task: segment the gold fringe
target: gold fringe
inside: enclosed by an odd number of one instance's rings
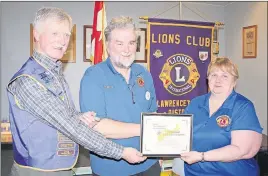
[[[142,16],[138,18],[141,19],[148,21],[149,17],[147,16]]]
[[[224,23],[220,22],[215,22],[215,26],[224,26]]]

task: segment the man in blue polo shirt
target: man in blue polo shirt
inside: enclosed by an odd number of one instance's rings
[[[112,18],[112,20],[105,30],[106,45],[109,56],[106,61],[88,68],[85,73],[81,81],[80,94],[80,106],[82,112],[91,111],[96,112],[96,117],[104,117],[94,128],[99,131],[108,138],[113,138],[116,143],[139,149],[140,121],[141,112],[153,112],[157,111],[155,92],[153,81],[150,73],[142,66],[134,63],[137,45],[136,41],[135,26],[131,18],[127,17]],[[156,159],[147,159],[145,162],[134,165],[124,161],[117,161],[91,154],[90,157],[93,175],[110,176],[127,176],[131,175],[142,176],[155,176],[160,175],[161,170],[159,164]],[[117,120],[112,121],[108,119]]]

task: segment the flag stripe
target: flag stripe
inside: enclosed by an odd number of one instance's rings
[[[105,11],[104,2],[100,1],[96,1],[98,2],[95,2],[94,11],[93,21],[92,40],[92,44],[91,57],[93,61],[91,62],[94,64],[96,64],[103,61],[105,56],[105,52],[106,50],[104,47],[104,30],[106,26],[106,15]]]

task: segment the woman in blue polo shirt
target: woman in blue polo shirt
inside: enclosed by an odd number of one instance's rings
[[[254,158],[260,147],[262,139],[262,128],[258,120],[253,103],[251,101],[234,90],[238,77],[238,71],[236,66],[227,58],[217,58],[215,62],[211,63],[208,68],[208,80],[210,92],[207,94],[194,98],[185,110],[185,114],[193,114],[193,146],[191,152],[181,154],[181,159],[185,161],[184,168],[185,176],[257,176],[259,171],[258,165]]]

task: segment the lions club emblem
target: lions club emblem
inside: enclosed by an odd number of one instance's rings
[[[175,54],[167,59],[165,64],[164,64],[161,72],[159,76],[160,79],[163,83],[164,88],[171,94],[178,96],[185,94],[193,90],[196,86],[198,79],[199,81],[200,75],[196,65],[191,57],[187,55],[181,54]]]
[[[138,77],[137,80],[138,85],[141,87],[145,86],[144,85],[144,81],[142,77]]]
[[[230,117],[226,115],[223,115],[216,118],[216,119],[218,126],[224,128],[222,127],[227,127],[231,122],[231,121]]]

